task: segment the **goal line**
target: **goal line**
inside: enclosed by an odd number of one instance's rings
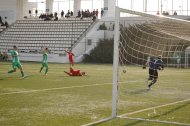
[[[157,106],[144,109],[136,111],[129,113],[123,114],[116,117],[119,117],[120,118],[131,115],[142,112],[150,110],[159,108],[173,105],[180,103],[181,103],[185,102],[190,101],[190,99],[185,99],[187,100],[183,100],[175,102],[170,103]]]
[[[124,117],[119,117],[122,118],[123,118],[131,120],[143,121],[152,122],[162,123],[169,124],[173,124],[183,126],[190,126],[190,124],[183,123],[175,122],[171,121],[173,122],[169,121],[165,121],[155,120],[148,119],[138,118]]]

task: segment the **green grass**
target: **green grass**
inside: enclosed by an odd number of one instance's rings
[[[24,72],[29,76],[24,79],[20,79],[20,71],[10,75],[6,74],[9,69],[11,69],[11,63],[5,63],[0,63],[0,83],[0,126],[77,126],[99,120],[103,118],[111,117],[112,89],[112,65],[106,64],[76,64],[75,68],[86,72],[88,76],[82,77],[69,77],[63,72],[64,70],[69,71],[69,64],[49,64],[49,71],[47,76],[43,76],[43,74],[39,73],[40,63],[23,63]],[[118,115],[124,114],[151,107],[174,102],[190,98],[190,69],[182,69],[166,68],[164,71],[160,72],[159,80],[150,92],[146,90],[147,85],[145,82],[148,70],[144,70],[139,67],[129,66],[127,68],[127,73],[120,76],[120,80],[125,82],[119,85],[119,90]],[[154,119],[179,122],[190,124],[190,101],[185,102],[152,110],[150,110],[130,115],[128,117]],[[134,120],[116,118],[112,120],[96,125],[101,126],[146,126],[148,125],[153,126],[174,126],[171,124],[167,124]]]

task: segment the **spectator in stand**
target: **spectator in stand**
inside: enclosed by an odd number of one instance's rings
[[[103,17],[104,11],[102,8],[101,13],[101,17]]]
[[[92,13],[94,14],[92,15],[96,15],[96,13],[95,8]]]
[[[70,16],[70,11],[68,10],[67,14]]]
[[[64,17],[64,11],[62,9],[61,13],[61,17]]]
[[[31,10],[29,10],[29,14],[31,18]]]
[[[38,11],[36,8],[35,13],[37,18]]]
[[[1,26],[5,26],[6,25],[2,22],[1,21]]]
[[[84,16],[84,11],[82,10],[81,14],[82,12],[82,16]]]
[[[81,11],[79,9],[78,14],[76,17],[76,18],[80,18],[81,16]]]
[[[9,26],[7,21],[6,20],[4,25],[6,26],[6,28]]]
[[[57,16],[58,16],[56,11],[54,14],[55,19]]]
[[[94,15],[92,20],[95,21],[96,20],[96,16]]]
[[[0,15],[0,24],[2,21],[2,19]]]
[[[96,13],[96,17],[98,17],[98,14],[99,12],[97,8]]]
[[[58,16],[56,16],[54,20],[54,21],[58,21]]]
[[[53,13],[50,13],[50,18],[53,18]]]
[[[64,16],[67,18],[71,17],[70,16],[70,11],[68,10],[67,14]]]
[[[73,16],[73,12],[71,11],[70,15],[71,13],[71,16]]]
[[[178,12],[174,11],[174,15],[177,15],[177,13]]]

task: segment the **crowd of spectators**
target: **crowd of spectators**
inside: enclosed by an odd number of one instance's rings
[[[89,11],[89,9],[85,9],[87,10],[79,10],[77,14],[76,18],[82,18],[80,19],[87,18],[92,18],[92,20],[96,20],[96,17],[97,19],[99,12],[97,8],[96,10],[94,9],[93,11]],[[58,15],[56,11],[53,15],[53,13],[44,13],[40,14],[39,19],[42,19],[46,21],[51,20],[57,21],[58,19]],[[73,17],[74,14],[73,11],[68,10],[68,11],[66,14],[62,9],[61,14],[61,18],[65,17],[66,18]],[[101,11],[101,17],[102,17],[104,13],[103,8]],[[35,10],[35,14],[37,17],[38,11],[38,10]],[[31,17],[31,10],[29,10],[29,14]]]
[[[39,19],[43,19],[45,21],[53,20],[57,21],[58,20],[58,16],[56,12],[53,14],[54,13],[47,14],[49,13],[44,13],[40,14]]]
[[[163,10],[162,15],[167,15],[165,16],[170,15],[168,11],[164,11]],[[177,15],[177,13],[178,12],[174,11],[173,15]],[[160,15],[160,12],[159,11],[155,14]]]
[[[90,12],[88,8],[87,10],[82,10],[80,11],[79,9],[78,13],[77,18],[85,18],[94,17],[92,16],[98,17],[99,12],[97,8],[96,10],[94,9],[91,13],[91,10]],[[101,13],[102,13],[102,12],[101,11]]]

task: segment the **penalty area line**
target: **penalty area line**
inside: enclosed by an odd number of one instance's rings
[[[106,85],[110,85],[113,83],[103,83],[101,84],[96,84],[88,85],[74,86],[67,87],[53,88],[46,89],[36,90],[29,90],[17,92],[2,93],[1,92],[0,96],[7,95],[16,94],[29,93],[40,92],[47,91],[60,90],[64,89],[79,88],[87,87],[100,86]]]
[[[131,115],[142,112],[150,110],[159,108],[168,106],[173,105],[180,103],[181,103],[185,102],[190,101],[190,99],[185,99],[187,100],[183,100],[179,101],[166,104],[161,105],[148,108],[136,111],[124,114],[118,116],[116,117],[123,118],[125,116]]]

